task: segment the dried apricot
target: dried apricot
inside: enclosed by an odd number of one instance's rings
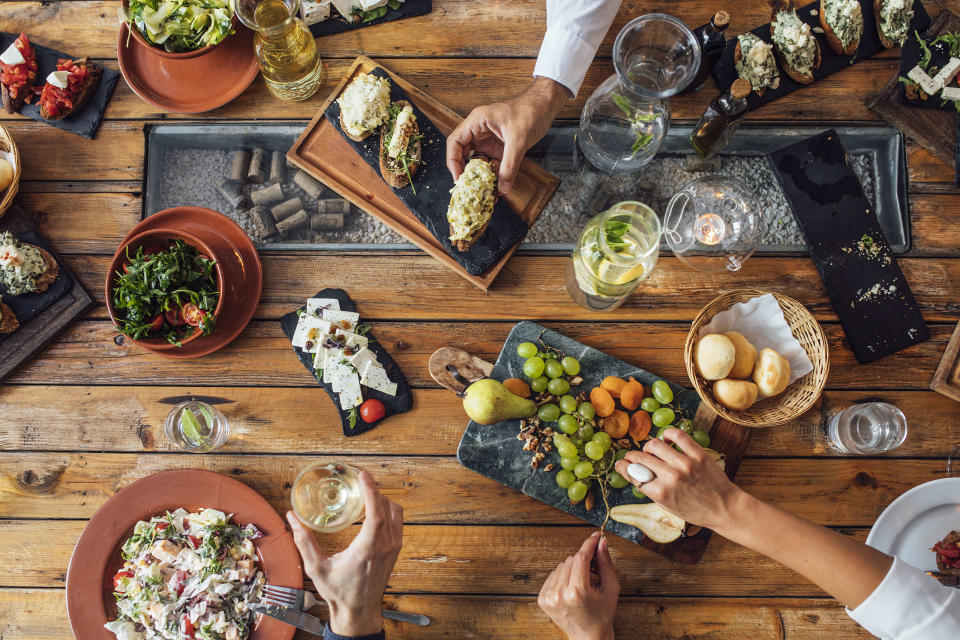
[[[620,404],[626,409],[631,411],[635,410],[639,407],[644,395],[644,388],[642,384],[632,379],[622,389],[620,397]]]
[[[604,430],[611,438],[616,439],[624,437],[627,434],[629,426],[629,418],[626,413],[620,410],[614,410],[609,416],[605,418],[603,422]]]
[[[614,398],[620,398],[622,389],[627,383],[627,381],[621,378],[614,376],[607,376],[602,381],[600,385],[605,390]]]
[[[630,419],[629,426],[629,434],[635,441],[639,442],[648,437],[652,428],[652,421],[649,413],[645,411],[641,410],[633,414]]]
[[[615,403],[609,391],[601,387],[596,387],[590,391],[590,401],[594,408],[597,416],[604,417],[611,415],[615,409]]]
[[[516,378],[508,378],[503,381],[503,386],[513,394],[523,398],[529,397],[531,393],[531,390],[528,384],[523,380]]]

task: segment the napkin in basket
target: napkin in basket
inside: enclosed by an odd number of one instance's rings
[[[813,370],[813,365],[799,341],[793,336],[777,300],[772,294],[765,294],[742,303],[738,303],[715,315],[699,332],[700,337],[709,334],[721,334],[727,331],[737,331],[759,350],[771,347],[790,362],[790,384]]]

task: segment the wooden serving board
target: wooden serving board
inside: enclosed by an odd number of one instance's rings
[[[464,119],[384,66],[364,56],[359,56],[287,153],[289,161],[309,173],[362,210],[372,215],[479,288],[487,290],[519,244],[515,245],[492,266],[478,276],[471,275],[447,253],[442,244],[406,206],[375,170],[364,161],[324,116],[325,111],[357,74],[370,72],[378,67],[386,71],[391,81],[403,89],[414,103],[436,126],[445,137]],[[559,184],[559,179],[525,158],[512,190],[504,198],[509,206],[530,226],[536,221]],[[445,166],[424,167],[419,170],[448,172]]]
[[[949,342],[931,383],[931,389],[956,401],[960,402],[960,324],[959,322]]]
[[[42,294],[29,294],[20,298],[37,298],[36,307],[45,307],[30,319],[21,323],[20,328],[0,339],[0,380],[8,376],[53,340],[64,333],[66,328],[83,315],[94,303],[91,297],[76,280],[56,253],[44,242],[42,246],[52,254],[58,265],[59,275],[48,291]],[[29,232],[36,233],[32,216],[15,204],[3,218],[0,232],[7,231],[18,237]],[[53,295],[56,299],[52,302],[41,299],[46,295]],[[4,295],[5,301],[10,302],[9,296]]]
[[[605,519],[603,503],[598,494],[595,507],[589,511],[581,504],[571,505],[564,492],[555,483],[556,469],[549,472],[530,468],[533,452],[522,451],[523,443],[517,439],[519,420],[509,420],[485,426],[470,421],[458,447],[458,459],[465,467],[597,526]],[[648,390],[652,382],[662,378],[529,321],[523,321],[513,327],[494,366],[459,349],[443,348],[434,353],[430,363],[431,375],[442,385],[459,395],[464,385],[445,375],[447,363],[455,364],[469,381],[488,375],[499,380],[511,377],[522,377],[522,358],[516,355],[517,344],[527,341],[535,342],[541,334],[544,342],[580,360],[583,383],[575,391],[589,391],[608,375],[636,377]],[[710,447],[725,455],[725,470],[730,479],[734,477],[748,445],[753,430],[719,418],[702,403],[694,391],[669,383],[675,394],[675,403],[686,411],[698,427],[709,431],[711,439]],[[687,535],[669,544],[654,543],[633,527],[610,520],[607,524],[608,531],[679,562],[694,564],[704,556],[712,531],[691,526]],[[626,490],[613,490],[609,495],[610,506],[638,501]],[[549,463],[559,465],[559,458],[555,451],[547,453],[540,468]]]

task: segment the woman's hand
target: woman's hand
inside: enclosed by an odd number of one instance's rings
[[[656,439],[648,441],[641,452],[635,451],[628,453],[624,459],[616,463],[616,470],[654,501],[687,522],[720,531],[729,523],[736,505],[746,494],[732,483],[714,459],[688,435],[679,429],[672,428],[665,432],[663,441]],[[627,468],[632,462],[644,465],[654,473],[654,479],[641,485],[627,473]],[[678,451],[669,445],[676,443],[682,451]]]
[[[464,159],[475,150],[500,161],[499,174],[499,191],[504,194],[509,192],[516,178],[522,160],[527,150],[545,135],[562,106],[570,97],[569,91],[562,85],[548,78],[538,77],[527,91],[514,99],[475,108],[447,138],[447,166],[454,179],[458,179],[464,168]]]
[[[539,593],[538,605],[571,640],[610,640],[614,638],[613,621],[620,589],[608,548],[607,540],[596,531],[584,543],[576,555],[569,557],[549,575]],[[596,570],[596,575],[591,573],[591,562]]]
[[[305,572],[312,579],[319,596],[329,604],[331,630],[342,636],[360,636],[380,633],[382,626],[382,606],[383,594],[401,549],[403,512],[400,506],[380,494],[373,477],[364,470],[360,475],[366,514],[360,532],[345,550],[328,557],[323,555],[313,533],[290,511],[286,515],[293,531],[295,543],[303,559]]]

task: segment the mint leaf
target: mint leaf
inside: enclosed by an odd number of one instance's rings
[[[348,414],[348,418],[349,426],[351,430],[355,428],[358,416],[357,410],[355,407],[350,410]]]

